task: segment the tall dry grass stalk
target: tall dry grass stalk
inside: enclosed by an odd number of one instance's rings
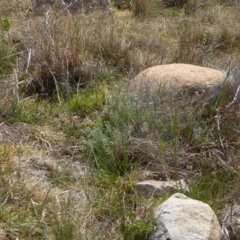
[[[88,13],[67,14],[55,5],[51,6],[40,16],[34,15],[34,7],[31,0],[19,1],[9,4],[4,0],[0,3],[2,8],[10,15],[19,12],[19,19],[17,23],[12,17],[11,22],[16,38],[21,39],[19,47],[20,56],[19,67],[19,80],[27,85],[27,94],[37,93],[43,96],[51,95],[56,92],[60,100],[60,95],[68,96],[79,87],[84,87],[92,80],[100,78],[113,69],[117,69],[118,74],[132,77],[148,67],[163,63],[176,62],[182,62],[208,66],[212,64],[213,59],[221,59],[222,54],[235,56],[231,59],[235,59],[236,52],[239,47],[240,32],[239,15],[237,9],[233,7],[228,8],[217,1],[209,2],[205,5],[198,4],[194,1],[190,1],[183,5],[183,11],[176,13],[176,10],[170,8],[164,9],[160,2],[154,0],[147,4],[143,1],[137,1],[133,9],[136,15],[146,15],[145,19],[134,18],[130,11],[117,11],[113,12],[109,10],[95,11]],[[152,14],[153,6],[155,12],[151,18],[146,18]]]
[[[235,8],[208,2],[206,6],[199,6],[192,2],[191,8],[198,6],[197,10],[191,11],[184,5],[183,11],[176,14],[176,10],[159,8],[160,17],[154,12],[154,18],[147,18],[140,20],[134,17],[130,11],[117,11],[113,12],[109,10],[97,11],[86,14],[82,13],[68,14],[54,7],[49,7],[42,16],[36,16],[28,10],[33,5],[27,0],[17,4],[25,10],[19,12],[25,13],[21,24],[15,34],[21,41],[19,49],[21,56],[19,63],[19,80],[27,84],[27,94],[37,93],[43,96],[50,96],[55,92],[58,96],[58,100],[62,96],[69,96],[80,87],[84,87],[94,79],[100,79],[112,69],[117,69],[117,74],[132,77],[139,72],[149,67],[159,64],[173,62],[182,62],[207,66],[212,66],[213,59],[221,59],[222,54],[231,55],[233,60],[239,47],[240,29],[238,12]],[[149,5],[138,1],[135,5],[135,15],[151,15],[151,10],[155,5],[160,3],[152,1]],[[16,8],[12,8],[13,13]]]
[[[140,23],[134,19],[126,15],[128,19],[120,16],[116,17],[110,13],[99,11],[86,15],[60,15],[53,11],[48,11],[44,17],[31,19],[27,30],[22,38],[21,51],[25,53],[22,58],[21,65],[23,73],[27,69],[27,74],[22,75],[22,80],[34,85],[35,91],[41,94],[47,93],[51,95],[57,89],[56,84],[63,95],[69,95],[76,86],[86,86],[88,82],[101,76],[108,73],[111,68],[116,68],[121,73],[131,72],[135,74],[144,69],[153,65],[160,64],[165,57],[165,50],[164,46],[159,39],[159,35],[161,30],[161,24],[156,30],[150,39],[147,37],[151,34],[148,23]],[[29,60],[29,52],[32,53]],[[30,92],[34,91],[30,87]]]

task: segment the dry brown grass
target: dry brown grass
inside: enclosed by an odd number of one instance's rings
[[[1,92],[1,111],[4,112],[12,104],[22,100],[26,94],[38,93],[43,96],[56,94],[62,102],[61,96],[71,97],[72,93],[89,85],[93,81],[120,80],[124,77],[130,78],[148,67],[163,63],[178,62],[191,63],[225,70],[239,63],[240,22],[238,8],[215,1],[207,1],[206,5],[199,4],[202,1],[189,1],[185,9],[163,8],[161,1],[153,1],[148,5],[144,0],[137,1],[133,11],[94,11],[87,14],[78,13],[70,15],[56,7],[46,9],[38,15],[34,11],[30,0],[16,1],[1,0],[0,5],[0,15],[8,18],[11,24],[11,28],[8,34],[9,40],[21,38],[21,42],[10,51],[19,57],[13,63],[13,73],[6,72],[1,77],[3,81]],[[144,177],[139,175],[129,184],[129,179],[118,178],[119,184],[110,189],[111,179],[100,182],[94,182],[89,170],[83,171],[84,166],[82,162],[83,150],[79,139],[70,140],[62,131],[59,135],[58,120],[51,119],[51,127],[56,130],[47,132],[44,127],[29,126],[16,128],[1,124],[2,138],[0,150],[0,171],[3,177],[0,178],[0,192],[3,197],[2,201],[8,210],[1,215],[9,238],[41,239],[46,232],[51,239],[59,239],[59,233],[70,234],[67,228],[74,231],[72,239],[122,239],[119,229],[119,209],[123,199],[117,200],[120,187],[125,200],[134,199],[129,193],[133,182]],[[162,120],[147,133],[141,132],[141,124],[132,130],[129,154],[134,161],[136,159],[144,163],[149,162],[148,166],[139,165],[137,170],[142,171],[148,169],[150,173],[146,178],[164,179],[195,176],[204,173],[203,166],[211,160],[211,170],[215,172],[219,167],[231,174],[236,172],[239,164],[235,156],[238,146],[237,134],[231,134],[233,130],[228,127],[229,121],[233,125],[237,115],[227,112],[218,112],[226,125],[220,125],[230,138],[221,145],[221,136],[214,136],[216,125],[209,123],[210,128],[208,135],[207,123],[194,118],[196,126],[185,126],[186,116],[179,116],[179,125],[173,126],[174,118],[165,119],[165,107],[161,113]],[[122,157],[122,140],[114,137],[116,154]],[[27,105],[22,104],[22,110],[27,116],[35,103],[26,100]],[[101,126],[110,121],[108,115],[103,124],[99,119],[89,127]],[[71,126],[74,132],[79,131],[78,135],[86,135],[87,130]],[[236,80],[229,95],[235,94],[239,84]],[[128,113],[127,106],[119,116],[124,123],[124,113]],[[58,111],[64,115],[71,115],[63,107]],[[71,124],[66,116],[63,128]],[[136,117],[136,122],[145,115],[140,112]],[[101,200],[103,205],[96,209],[97,200]],[[154,123],[155,119],[146,117],[147,121]],[[45,111],[37,107],[36,113]],[[213,121],[221,120],[217,114]],[[16,208],[20,217],[16,220]],[[32,220],[29,228],[23,228]],[[19,93],[17,81],[21,82]],[[116,133],[121,133],[116,124]],[[133,114],[133,110],[129,109],[129,115]],[[111,150],[111,141],[107,147]],[[238,78],[238,71],[233,77]],[[174,131],[177,136],[170,136]],[[228,114],[232,116],[227,122]],[[78,122],[85,121],[79,117]],[[240,103],[237,95],[236,103]],[[73,156],[76,152],[80,152],[77,156]],[[156,132],[161,130],[161,136]],[[114,75],[108,79],[109,74]],[[190,132],[187,137],[185,132]],[[101,190],[103,195],[98,195]],[[109,205],[114,208],[109,210]],[[2,43],[0,37],[0,48]]]
[[[94,79],[100,79],[115,67],[118,74],[132,76],[148,67],[163,63],[176,62],[182,62],[208,66],[213,66],[212,62],[218,62],[224,53],[225,60],[228,56],[233,56],[231,62],[216,64],[216,68],[232,64],[238,61],[235,56],[239,48],[239,32],[238,9],[231,7],[227,7],[223,5],[210,3],[192,12],[178,12],[174,9],[159,8],[160,18],[155,14],[150,18],[143,20],[136,18],[128,11],[97,11],[87,14],[64,14],[55,8],[50,8],[41,16],[37,17],[33,14],[27,15],[27,7],[32,5],[26,2],[22,6],[22,24],[17,23],[18,29],[13,28],[12,34],[22,39],[18,49],[21,53],[18,78],[27,84],[28,94],[35,92],[41,95],[51,95],[55,93],[59,95],[69,96],[79,87],[84,87]],[[146,14],[155,3],[145,5],[136,1],[135,11],[145,12],[145,10],[137,10],[138,6],[146,8]],[[13,27],[16,24],[13,19]]]
[[[97,12],[87,15],[76,15],[60,16],[50,11],[46,17],[31,19],[27,29],[25,27],[25,36],[22,36],[22,47],[23,57],[21,60],[21,73],[25,72],[20,79],[34,84],[38,93],[47,89],[49,94],[58,89],[66,95],[70,93],[73,86],[83,87],[90,81],[108,73],[110,68],[116,68],[120,72],[125,74],[130,71],[134,74],[152,65],[160,64],[165,57],[165,49],[158,36],[161,30],[161,26],[156,28],[154,34],[149,40],[148,36],[152,33],[148,22],[144,23],[140,23],[128,15],[110,15],[106,17],[106,12]]]
[[[31,12],[32,5],[32,1],[30,0],[26,0],[22,1],[18,0],[9,1],[5,0],[2,0],[0,3],[0,14],[11,16],[15,15],[16,17],[16,14],[20,15],[24,15],[30,12]]]
[[[214,5],[195,12],[192,16],[180,19],[178,27],[179,45],[175,57],[175,62],[180,62],[191,63],[199,65],[208,65],[212,66],[212,62],[217,62],[220,57],[224,54],[225,58],[232,53],[232,64],[236,64],[239,59],[235,57],[239,49],[239,17],[238,10],[231,8],[227,8],[221,5]],[[229,62],[224,62],[225,66],[229,66]]]
[[[22,124],[18,124],[10,126],[6,124],[2,123],[0,127],[0,189],[2,210],[0,215],[4,230],[0,233],[8,239],[44,239],[46,236],[51,239],[104,239],[112,237],[115,239],[121,239],[116,230],[117,226],[115,222],[107,218],[100,221],[93,210],[91,199],[93,192],[89,179],[91,179],[88,167],[81,163],[72,161],[58,154],[54,145],[57,141],[60,145],[64,142],[65,136],[60,133],[56,134],[43,127],[38,131]],[[68,178],[68,174],[71,170],[70,178]]]

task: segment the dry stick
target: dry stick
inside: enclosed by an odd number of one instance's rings
[[[61,1],[63,2],[63,6],[64,4],[66,7],[65,8],[58,12],[58,15],[62,13],[63,11],[67,10],[69,14],[69,9],[68,9],[73,3],[68,4],[67,7],[66,4],[65,5],[64,1]]]
[[[18,52],[4,57],[0,59],[3,59],[1,60],[6,59],[14,56],[18,56],[19,54],[23,54],[23,53],[28,51],[29,50],[25,50]]]
[[[220,142],[223,149],[224,149],[224,147],[222,139],[220,133],[220,129],[221,131],[220,126],[220,117],[221,117],[217,111],[216,119],[217,124],[217,128]]]
[[[16,239],[21,240],[21,229],[22,231],[21,224],[21,199],[23,195],[20,193],[22,193],[21,186],[22,185],[21,182],[21,172],[20,155],[20,146],[19,144],[17,153],[18,155],[18,167],[17,171],[18,187],[19,194],[18,197],[18,238]],[[21,142],[20,143],[21,145]]]
[[[15,95],[16,99],[17,106],[19,104],[19,100],[18,85],[18,79],[17,70],[14,68],[13,72],[14,70],[14,83],[13,94]]]
[[[69,84],[69,80],[68,82],[69,76],[69,72],[68,67],[66,73],[67,73],[67,77],[64,79],[66,79],[65,82],[67,94],[67,97],[69,97],[70,90],[69,87],[70,89]],[[66,57],[67,60],[69,58],[67,58],[65,50],[64,53]],[[67,65],[65,66],[69,66],[68,60],[67,61]],[[63,66],[63,63],[62,64]]]
[[[61,98],[60,100],[59,90],[58,86],[57,81],[53,73],[49,67],[48,66],[46,62],[46,65],[48,69],[52,75],[54,80],[55,85],[57,94],[58,101],[61,105]]]
[[[26,73],[28,72],[28,69],[30,65],[31,57],[32,50],[30,49],[28,49],[28,58],[27,62]]]
[[[39,216],[38,222],[41,222],[43,220],[44,216],[44,212],[46,203],[47,203],[48,197],[52,189],[52,186],[50,186],[41,205]]]
[[[230,223],[232,223],[233,209],[233,199],[231,202],[230,216]]]
[[[238,97],[238,96],[240,89],[240,85],[239,85],[236,92],[232,102],[231,102],[225,107],[228,107],[235,103]]]

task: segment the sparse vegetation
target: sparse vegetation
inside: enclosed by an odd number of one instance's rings
[[[93,239],[111,239],[144,240],[154,227],[153,208],[165,199],[142,199],[135,191],[134,184],[139,181],[148,179],[177,180],[184,178],[190,186],[189,196],[207,203],[215,210],[219,217],[221,212],[230,202],[238,201],[239,181],[239,130],[239,75],[240,31],[239,6],[231,1],[178,1],[144,0],[126,1],[126,9],[118,10],[111,7],[101,10],[87,10],[60,6],[60,2],[36,6],[29,0],[13,1],[0,0],[0,112],[0,216],[1,222],[0,239],[54,239],[58,240]],[[131,98],[128,94],[128,81],[138,73],[150,66],[174,62],[188,63],[211,67],[229,72],[229,81],[213,106],[208,109],[196,110],[188,106],[183,111],[170,101],[162,101],[161,92],[153,104],[147,104],[147,101]]]

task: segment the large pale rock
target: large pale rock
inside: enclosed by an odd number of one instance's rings
[[[161,197],[165,194],[168,193],[174,193],[178,191],[189,191],[186,182],[182,179],[178,181],[164,181],[148,180],[139,182],[135,184],[135,188],[138,194],[146,198],[149,198],[154,196]]]
[[[161,94],[161,97],[165,98],[165,97],[177,100],[180,104],[181,101],[188,105],[190,104],[203,106],[211,104],[215,101],[218,95],[224,84],[226,78],[226,74],[221,71],[209,68],[187,64],[170,64],[154,66],[147,69],[141,72],[132,80],[130,84],[129,90],[130,95],[135,97],[140,99],[138,100],[148,101],[148,96],[151,95],[151,100],[153,95]]]
[[[175,240],[181,240],[185,239],[190,240],[218,240],[222,239],[221,229],[219,223],[215,214],[209,206],[203,202],[191,199],[180,193],[177,193],[173,195],[166,201],[157,208],[154,213],[157,220],[157,230],[150,235],[150,240],[164,240],[168,239]]]

